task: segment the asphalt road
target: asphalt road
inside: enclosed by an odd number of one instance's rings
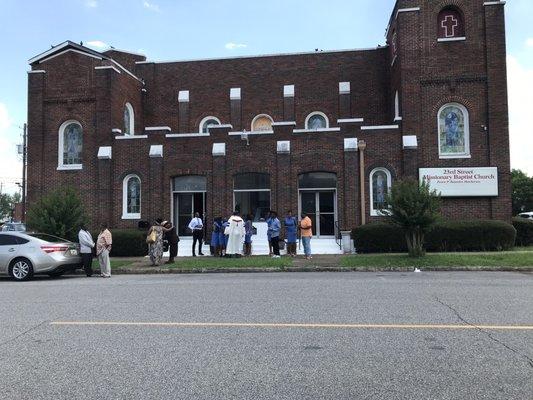
[[[111,279],[70,277],[53,280],[42,278],[23,284],[0,278],[0,399],[10,399],[313,399],[533,399],[533,330],[522,329],[533,324],[533,275],[514,273],[477,273],[308,273],[115,276]],[[71,323],[106,322],[112,324],[76,325]],[[138,324],[120,326],[117,322]]]

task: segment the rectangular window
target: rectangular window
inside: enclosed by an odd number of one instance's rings
[[[250,214],[255,222],[265,220],[270,209],[270,190],[266,191],[236,191],[234,194],[235,210],[239,212],[243,216]]]

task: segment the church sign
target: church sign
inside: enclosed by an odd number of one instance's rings
[[[498,196],[498,169],[494,167],[462,167],[458,168],[454,167],[452,168],[423,168],[419,169],[419,176],[420,182],[425,181],[429,182],[430,190],[435,190],[440,193],[442,197],[481,197]]]

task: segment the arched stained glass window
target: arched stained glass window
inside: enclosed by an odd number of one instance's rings
[[[124,125],[123,130],[124,128],[124,135],[134,135],[134,112],[133,108],[130,103],[126,103],[124,109]]]
[[[82,125],[79,122],[70,120],[72,121],[67,121],[61,125],[59,132],[59,152],[58,167],[61,169],[81,169],[82,165],[83,134]]]
[[[467,110],[463,105],[456,103],[450,103],[443,106],[439,111],[438,116],[439,156],[442,158],[458,158],[470,156],[469,135],[469,115]]]
[[[259,132],[272,131],[273,127],[272,129],[273,119],[268,115],[264,114],[260,114],[255,117],[252,122],[251,126],[251,130],[255,132]]]
[[[124,178],[123,185],[123,219],[140,219],[141,215],[141,183],[140,178],[136,175],[129,175]]]
[[[327,117],[324,113],[320,112],[314,112],[310,114],[307,116],[305,124],[306,129],[313,130],[327,129],[329,126],[329,121]]]
[[[388,210],[387,197],[390,191],[391,185],[391,174],[386,168],[376,168],[370,172],[370,203],[371,207],[370,214],[373,216],[384,216],[389,215]]]

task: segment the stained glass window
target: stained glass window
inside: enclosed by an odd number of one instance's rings
[[[78,165],[82,163],[81,157],[82,153],[82,127],[77,123],[70,123],[64,128],[63,133],[63,165]]]
[[[255,117],[252,123],[252,131],[272,131],[272,125],[273,121],[272,118],[266,115],[261,115],[256,117]]]
[[[389,170],[382,168],[377,168],[372,171],[370,175],[371,211],[371,215],[378,216],[388,215],[388,208],[387,197],[389,193],[391,185],[391,176]]]
[[[448,104],[441,108],[438,118],[439,128],[439,152],[441,156],[446,156],[469,155],[469,138],[468,117],[468,113],[465,107],[459,104],[451,103],[453,104]]]
[[[134,118],[132,106],[128,103],[127,103],[124,108],[124,134],[127,135],[133,135],[134,133],[134,123],[133,118]]]
[[[141,203],[140,200],[140,180],[137,176],[133,176],[128,179],[127,186],[127,214],[140,214]]]
[[[307,117],[307,124],[306,129],[313,130],[317,130],[324,129],[328,128],[328,122],[326,117],[321,113],[314,113]]]

